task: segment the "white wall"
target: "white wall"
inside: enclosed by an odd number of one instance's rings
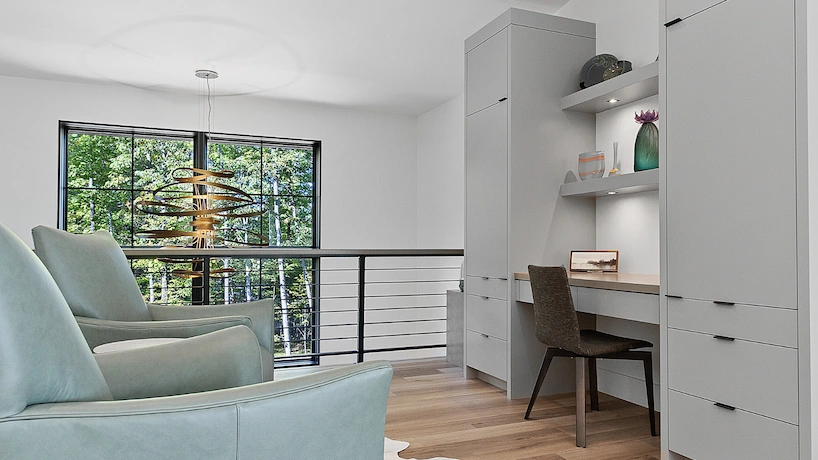
[[[557,15],[596,23],[597,54],[608,53],[633,63],[634,68],[643,66],[655,61],[659,54],[658,37],[658,12],[659,6],[657,0],[571,0],[557,11]]]
[[[304,104],[284,103],[249,97],[217,98],[214,131],[322,140],[321,246],[325,248],[415,248],[417,243],[416,117],[411,117],[344,110]],[[119,87],[0,77],[0,153],[4,166],[0,188],[0,221],[30,243],[30,229],[39,224],[55,226],[57,222],[58,121],[63,120],[180,129],[199,129],[200,98]]]
[[[420,116],[417,125],[417,247],[464,248],[464,140],[465,136],[464,97],[461,95]]]

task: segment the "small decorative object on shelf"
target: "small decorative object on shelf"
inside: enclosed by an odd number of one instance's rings
[[[604,152],[599,151],[580,153],[578,160],[578,173],[580,180],[584,180],[598,178],[602,177],[605,171],[605,157]]]
[[[607,68],[603,74],[603,81],[606,81],[610,79],[632,70],[632,63],[629,61],[620,60],[611,66]]]
[[[654,110],[647,110],[635,115],[635,121],[642,125],[637,134],[635,143],[634,154],[634,171],[641,171],[658,168],[659,164],[659,136],[658,129],[654,123],[659,117],[658,112]]]
[[[620,174],[618,156],[618,142],[613,142],[613,157],[612,168],[609,172],[608,177],[615,176]]]
[[[599,54],[586,62],[580,72],[580,88],[584,89],[632,70],[632,63],[629,61],[620,61],[616,56],[609,54]]]
[[[570,256],[570,272],[618,272],[618,250],[587,250],[585,251],[571,251]]]

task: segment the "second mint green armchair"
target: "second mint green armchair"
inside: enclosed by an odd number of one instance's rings
[[[129,264],[121,248],[107,231],[98,231],[92,234],[74,234],[44,226],[31,229],[36,253],[58,285],[69,305],[91,350],[101,344],[124,340],[159,337],[187,338],[238,325],[248,326],[256,335],[261,348],[265,382],[273,379],[274,313],[274,301],[270,299],[220,306],[170,307],[146,304]]]

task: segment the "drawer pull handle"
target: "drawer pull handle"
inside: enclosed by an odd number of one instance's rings
[[[719,340],[730,341],[734,341],[735,339],[736,338],[724,336],[719,335],[715,335],[712,337]]]
[[[507,281],[509,279],[507,278],[498,278],[503,281]]]
[[[483,277],[481,278],[485,281],[488,281],[489,279],[489,277]]]
[[[664,24],[665,27],[669,27],[676,24],[680,22],[684,19],[680,18],[676,18]]]
[[[714,301],[712,302],[716,305],[725,306],[734,306],[735,304],[735,302],[722,301]]]
[[[502,102],[507,100],[509,98],[505,97],[504,97],[500,99],[499,98],[498,102]]]
[[[483,296],[481,297],[485,300],[489,300],[489,297],[487,296]]]
[[[482,334],[481,335],[482,337],[487,339],[488,337],[489,339],[489,335],[485,334],[480,333]]]
[[[682,299],[682,296],[677,295],[673,295],[667,294],[666,296],[667,298]]]
[[[714,403],[715,406],[723,409],[730,410],[732,411],[736,409],[734,406],[730,406],[725,404],[719,403]]]

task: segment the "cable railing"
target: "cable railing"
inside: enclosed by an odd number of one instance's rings
[[[206,249],[172,248],[144,248],[124,249],[147,302],[162,304],[228,304],[270,298],[275,302],[275,338],[274,355],[277,366],[363,362],[367,356],[388,359],[414,358],[446,346],[446,290],[458,288],[463,249],[336,250],[320,249],[231,247]],[[191,278],[175,277],[172,270],[180,266],[186,274],[197,270],[201,275]],[[159,260],[174,260],[172,266]]]

